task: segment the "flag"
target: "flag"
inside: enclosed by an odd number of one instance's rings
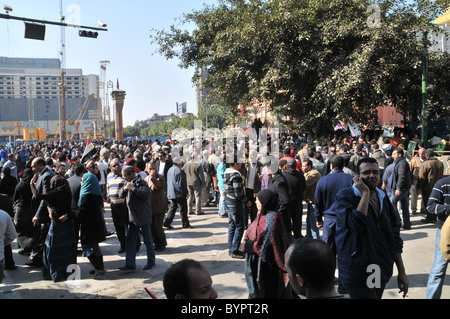
[[[343,125],[342,121],[338,121],[340,122],[335,126],[334,130],[336,131],[338,130],[342,130],[344,129],[344,125]]]
[[[81,159],[81,164],[85,164],[92,156],[96,154],[97,151],[93,144],[91,142],[89,138],[88,141]]]
[[[360,136],[361,134],[361,132],[358,125],[355,123],[351,123],[350,125],[349,123],[349,128],[351,132],[351,134],[353,137]]]

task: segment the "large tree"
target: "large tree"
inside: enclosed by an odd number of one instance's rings
[[[442,11],[442,6],[448,5],[448,1],[435,2],[423,0],[409,1],[396,0],[388,1],[342,0],[219,0],[216,5],[205,6],[200,10],[185,14],[181,24],[194,24],[195,28],[191,31],[175,26],[167,30],[157,30],[152,36],[152,42],[156,44],[159,52],[169,59],[178,58],[182,68],[195,67],[193,81],[197,81],[201,69],[210,75],[202,84],[211,89],[209,94],[220,104],[230,106],[248,103],[255,100],[269,101],[275,114],[293,127],[314,133],[331,129],[338,119],[350,120],[362,124],[374,123],[376,118],[376,107],[391,103],[407,118],[416,119],[420,115],[423,44],[419,33],[437,31],[433,21]],[[448,69],[449,59],[437,52],[429,62],[430,84],[445,91],[432,90],[430,108],[437,106],[449,108],[448,89],[439,84],[439,80],[432,77],[440,73],[439,68]]]

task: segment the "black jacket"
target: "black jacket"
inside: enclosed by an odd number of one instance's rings
[[[304,177],[303,173],[299,172],[294,168],[288,168],[282,173],[285,178],[287,183],[289,196],[292,203],[301,203],[303,200],[303,194],[306,186]]]
[[[283,214],[287,214],[289,211],[290,198],[289,193],[287,181],[281,172],[277,172],[271,179],[269,182],[269,190],[273,191],[277,196],[278,203],[278,207],[277,212]]]
[[[411,188],[412,182],[412,175],[410,169],[410,167],[408,163],[404,157],[399,157],[394,161],[395,169],[394,167],[396,182],[396,189],[399,190],[408,190]]]

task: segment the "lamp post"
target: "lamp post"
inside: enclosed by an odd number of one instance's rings
[[[427,37],[428,33],[423,31],[422,39],[423,43],[422,72],[422,99],[421,122],[421,139],[423,142],[426,149],[428,147],[427,120],[427,86],[428,64],[428,50]]]

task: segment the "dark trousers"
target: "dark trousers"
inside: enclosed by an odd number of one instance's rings
[[[246,198],[251,201],[251,206],[249,207],[245,206],[245,227],[247,227],[249,223],[249,217],[250,219],[250,223],[252,223],[255,218],[256,218],[257,214],[256,200],[254,194],[254,190],[249,188],[246,188]]]
[[[431,194],[431,191],[428,191],[422,190],[422,203],[424,203],[426,215],[426,219],[429,220],[436,220],[436,215],[434,214],[429,213],[426,209],[429,198]]]
[[[302,202],[291,202],[289,206],[290,214],[292,222],[292,229],[294,237],[297,239],[302,237],[301,231],[302,229],[302,224],[303,206]]]
[[[113,222],[120,245],[121,249],[125,249],[126,245],[126,234],[128,226],[128,206],[124,203],[119,204],[115,204],[111,203],[110,208],[111,206],[111,213]]]
[[[180,209],[180,213],[182,221],[182,225],[187,227],[190,223],[189,222],[187,211],[187,202],[186,198],[177,198],[175,199],[169,199],[169,206],[168,211],[166,217],[164,221],[164,226],[167,227],[171,225],[175,216],[177,209]]]
[[[11,244],[9,244],[4,246],[4,265],[5,269],[11,268],[15,266],[15,261],[14,261],[12,249]]]
[[[49,230],[50,224],[51,223],[42,223],[40,226],[40,231],[39,236],[36,241],[34,245],[32,256],[32,263],[36,264],[37,265],[42,265],[43,255],[45,245],[45,241]]]

